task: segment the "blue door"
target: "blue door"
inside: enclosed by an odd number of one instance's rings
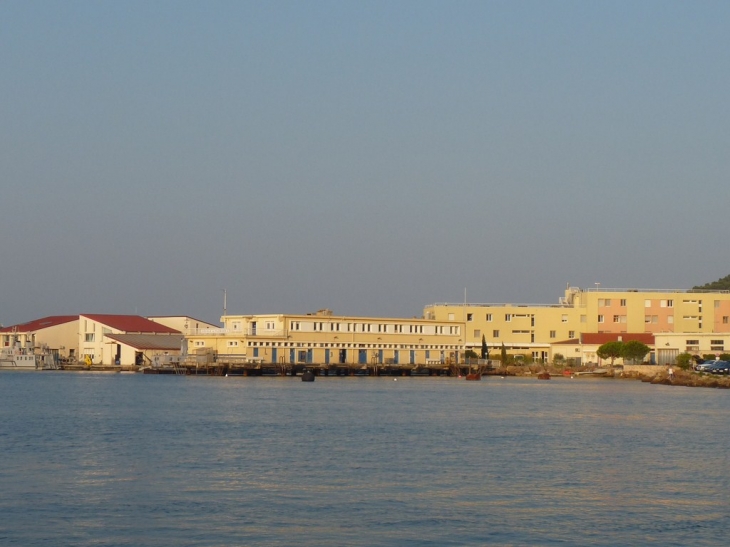
[[[328,365],[329,365],[330,361],[330,351],[331,350],[327,349],[325,351],[325,364]]]
[[[312,349],[308,349],[307,351],[306,362],[307,364],[311,364],[313,360],[313,351]]]
[[[367,364],[367,350],[363,349],[360,349],[359,352],[358,356],[358,360],[359,364]]]
[[[394,350],[394,354],[393,363],[397,365],[398,363],[399,365],[399,354],[398,350]]]
[[[383,362],[383,351],[381,348],[378,352],[378,363],[382,364]]]
[[[272,363],[276,363],[277,361],[277,348],[272,348]]]
[[[415,354],[416,354],[415,350],[411,350],[410,353],[410,364],[415,364]]]
[[[290,349],[290,363],[293,364],[295,363],[295,349]]]

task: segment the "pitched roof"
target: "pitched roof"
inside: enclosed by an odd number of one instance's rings
[[[651,333],[582,333],[581,338],[582,344],[601,345],[608,342],[621,341],[625,342],[632,341],[638,341],[647,345],[654,345],[655,341],[654,335]]]
[[[0,332],[18,332],[23,333],[32,332],[77,320],[80,317],[77,315],[65,315],[61,316],[50,316],[34,320],[26,323],[0,328]]]
[[[181,334],[106,334],[105,337],[110,339],[140,350],[161,350],[168,351],[181,350],[181,346],[184,336]]]
[[[151,333],[174,334],[180,334],[180,331],[177,330],[136,315],[121,315],[99,314],[82,314],[82,316],[114,329],[126,332],[137,333]]]
[[[619,337],[623,342],[634,341],[638,341],[650,346],[655,345],[655,339],[653,333],[582,333],[579,338],[575,338],[553,343],[553,345],[597,345],[599,346],[605,343],[619,341]]]

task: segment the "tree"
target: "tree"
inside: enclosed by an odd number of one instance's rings
[[[565,359],[564,355],[560,353],[557,353],[553,355],[553,361],[554,363],[559,365],[563,363]]]
[[[676,363],[679,368],[683,370],[687,370],[692,368],[692,363],[693,359],[691,354],[685,352],[678,355],[676,359]]]
[[[693,289],[710,290],[726,290],[730,289],[730,274],[714,282],[708,283],[698,286],[693,287]]]
[[[643,361],[646,355],[650,352],[650,348],[645,344],[636,340],[630,340],[632,341],[625,342],[621,350],[621,355],[625,360],[629,360],[635,363]]]
[[[506,366],[507,362],[507,354],[506,349],[503,342],[502,341],[501,348],[501,364],[503,367]]]
[[[484,333],[482,336],[481,357],[481,359],[488,359],[489,353],[487,344]]]
[[[608,342],[603,344],[597,349],[596,353],[600,359],[611,359],[610,365],[613,367],[615,359],[622,356],[622,349],[624,345],[623,342],[618,341]]]

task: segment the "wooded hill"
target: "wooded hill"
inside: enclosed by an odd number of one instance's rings
[[[730,290],[730,275],[729,275],[714,282],[707,283],[703,285],[693,287],[693,289],[714,290]]]

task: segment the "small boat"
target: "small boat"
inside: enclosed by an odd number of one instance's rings
[[[301,379],[304,382],[313,382],[315,381],[315,377],[314,372],[308,369],[302,372]]]
[[[468,374],[467,374],[465,379],[468,381],[476,381],[481,380],[483,374],[479,373],[470,373]]]
[[[550,374],[546,371],[542,371],[544,372],[539,373],[537,377],[538,380],[550,380],[551,378]]]
[[[45,348],[25,348],[18,346],[16,347],[5,347],[0,350],[0,369],[19,370],[44,370],[57,369],[58,365],[54,354]]]

